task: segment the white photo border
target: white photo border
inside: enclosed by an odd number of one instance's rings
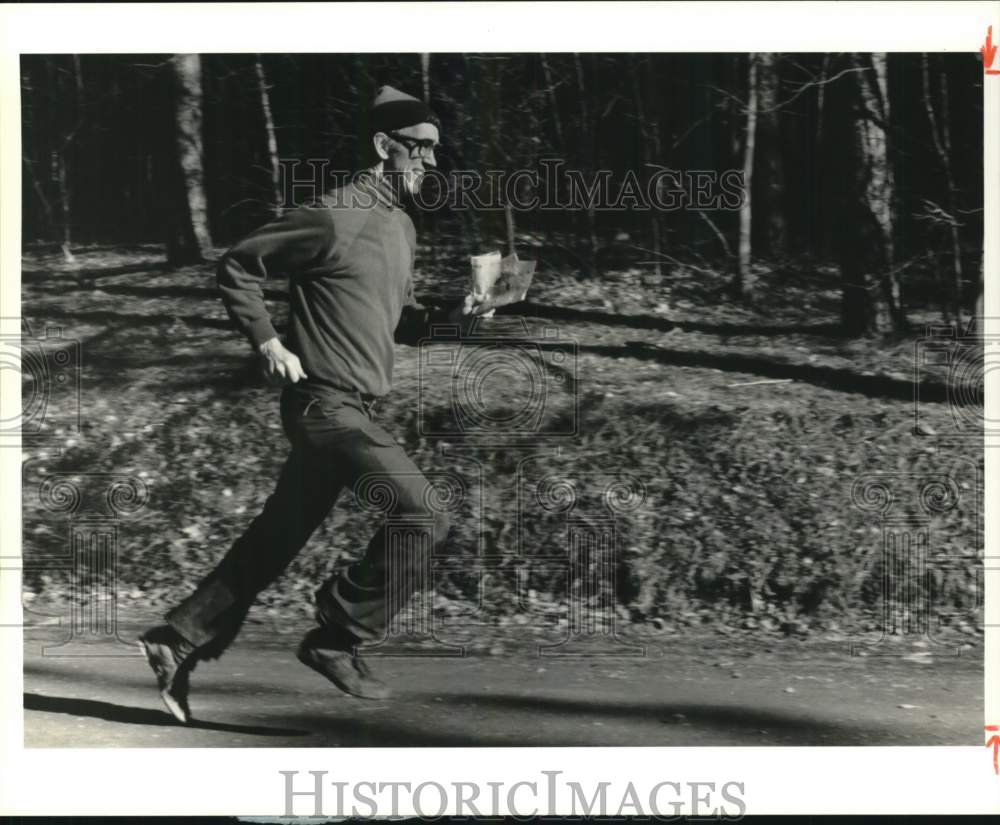
[[[977,53],[991,24],[1000,42],[1000,2],[624,3],[213,4],[9,5],[0,8],[0,319],[20,316],[20,53],[418,52],[582,52],[915,51]],[[1000,813],[1000,783],[980,730],[970,731],[968,747],[885,748],[533,748],[421,749],[361,749],[25,749],[23,745],[21,632],[16,628],[0,628],[0,715],[0,815],[282,815],[284,810],[282,770],[324,770],[348,783],[374,779],[501,781],[511,783],[557,769],[579,782],[743,781],[747,813],[901,814]],[[987,557],[995,553],[985,577],[985,724],[1000,724],[1000,555],[994,521],[1000,501],[1000,461],[987,448],[985,485]],[[1000,75],[985,78],[985,316],[1000,319],[1000,224],[998,144],[1000,137]],[[20,451],[3,449],[0,454],[2,556],[20,553]],[[0,572],[0,625],[20,622],[20,577],[17,569]],[[5,417],[21,411],[18,376],[0,370],[0,411]],[[986,372],[987,417],[996,418],[999,376]],[[569,814],[562,802],[558,809],[541,813]]]

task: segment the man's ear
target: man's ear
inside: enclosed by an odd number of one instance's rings
[[[386,160],[389,156],[388,146],[390,138],[383,132],[377,132],[372,136],[373,146],[378,157],[382,160]]]

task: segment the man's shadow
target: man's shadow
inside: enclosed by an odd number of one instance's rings
[[[33,693],[24,693],[24,710],[29,710],[83,716],[121,723],[171,727],[176,727],[260,736],[307,736],[310,732],[297,729],[231,724],[194,720],[186,724],[180,723],[164,711],[119,705],[93,700],[46,696]]]

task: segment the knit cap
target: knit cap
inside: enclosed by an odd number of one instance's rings
[[[387,132],[427,122],[439,126],[439,120],[426,103],[391,86],[386,85],[379,88],[371,108],[370,115],[369,130],[371,134],[378,132]]]

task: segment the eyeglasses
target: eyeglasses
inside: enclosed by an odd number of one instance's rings
[[[392,131],[385,133],[391,138],[404,145],[411,154],[416,150],[417,154],[423,158],[429,158],[433,156],[434,152],[440,146],[430,139],[418,139]]]

